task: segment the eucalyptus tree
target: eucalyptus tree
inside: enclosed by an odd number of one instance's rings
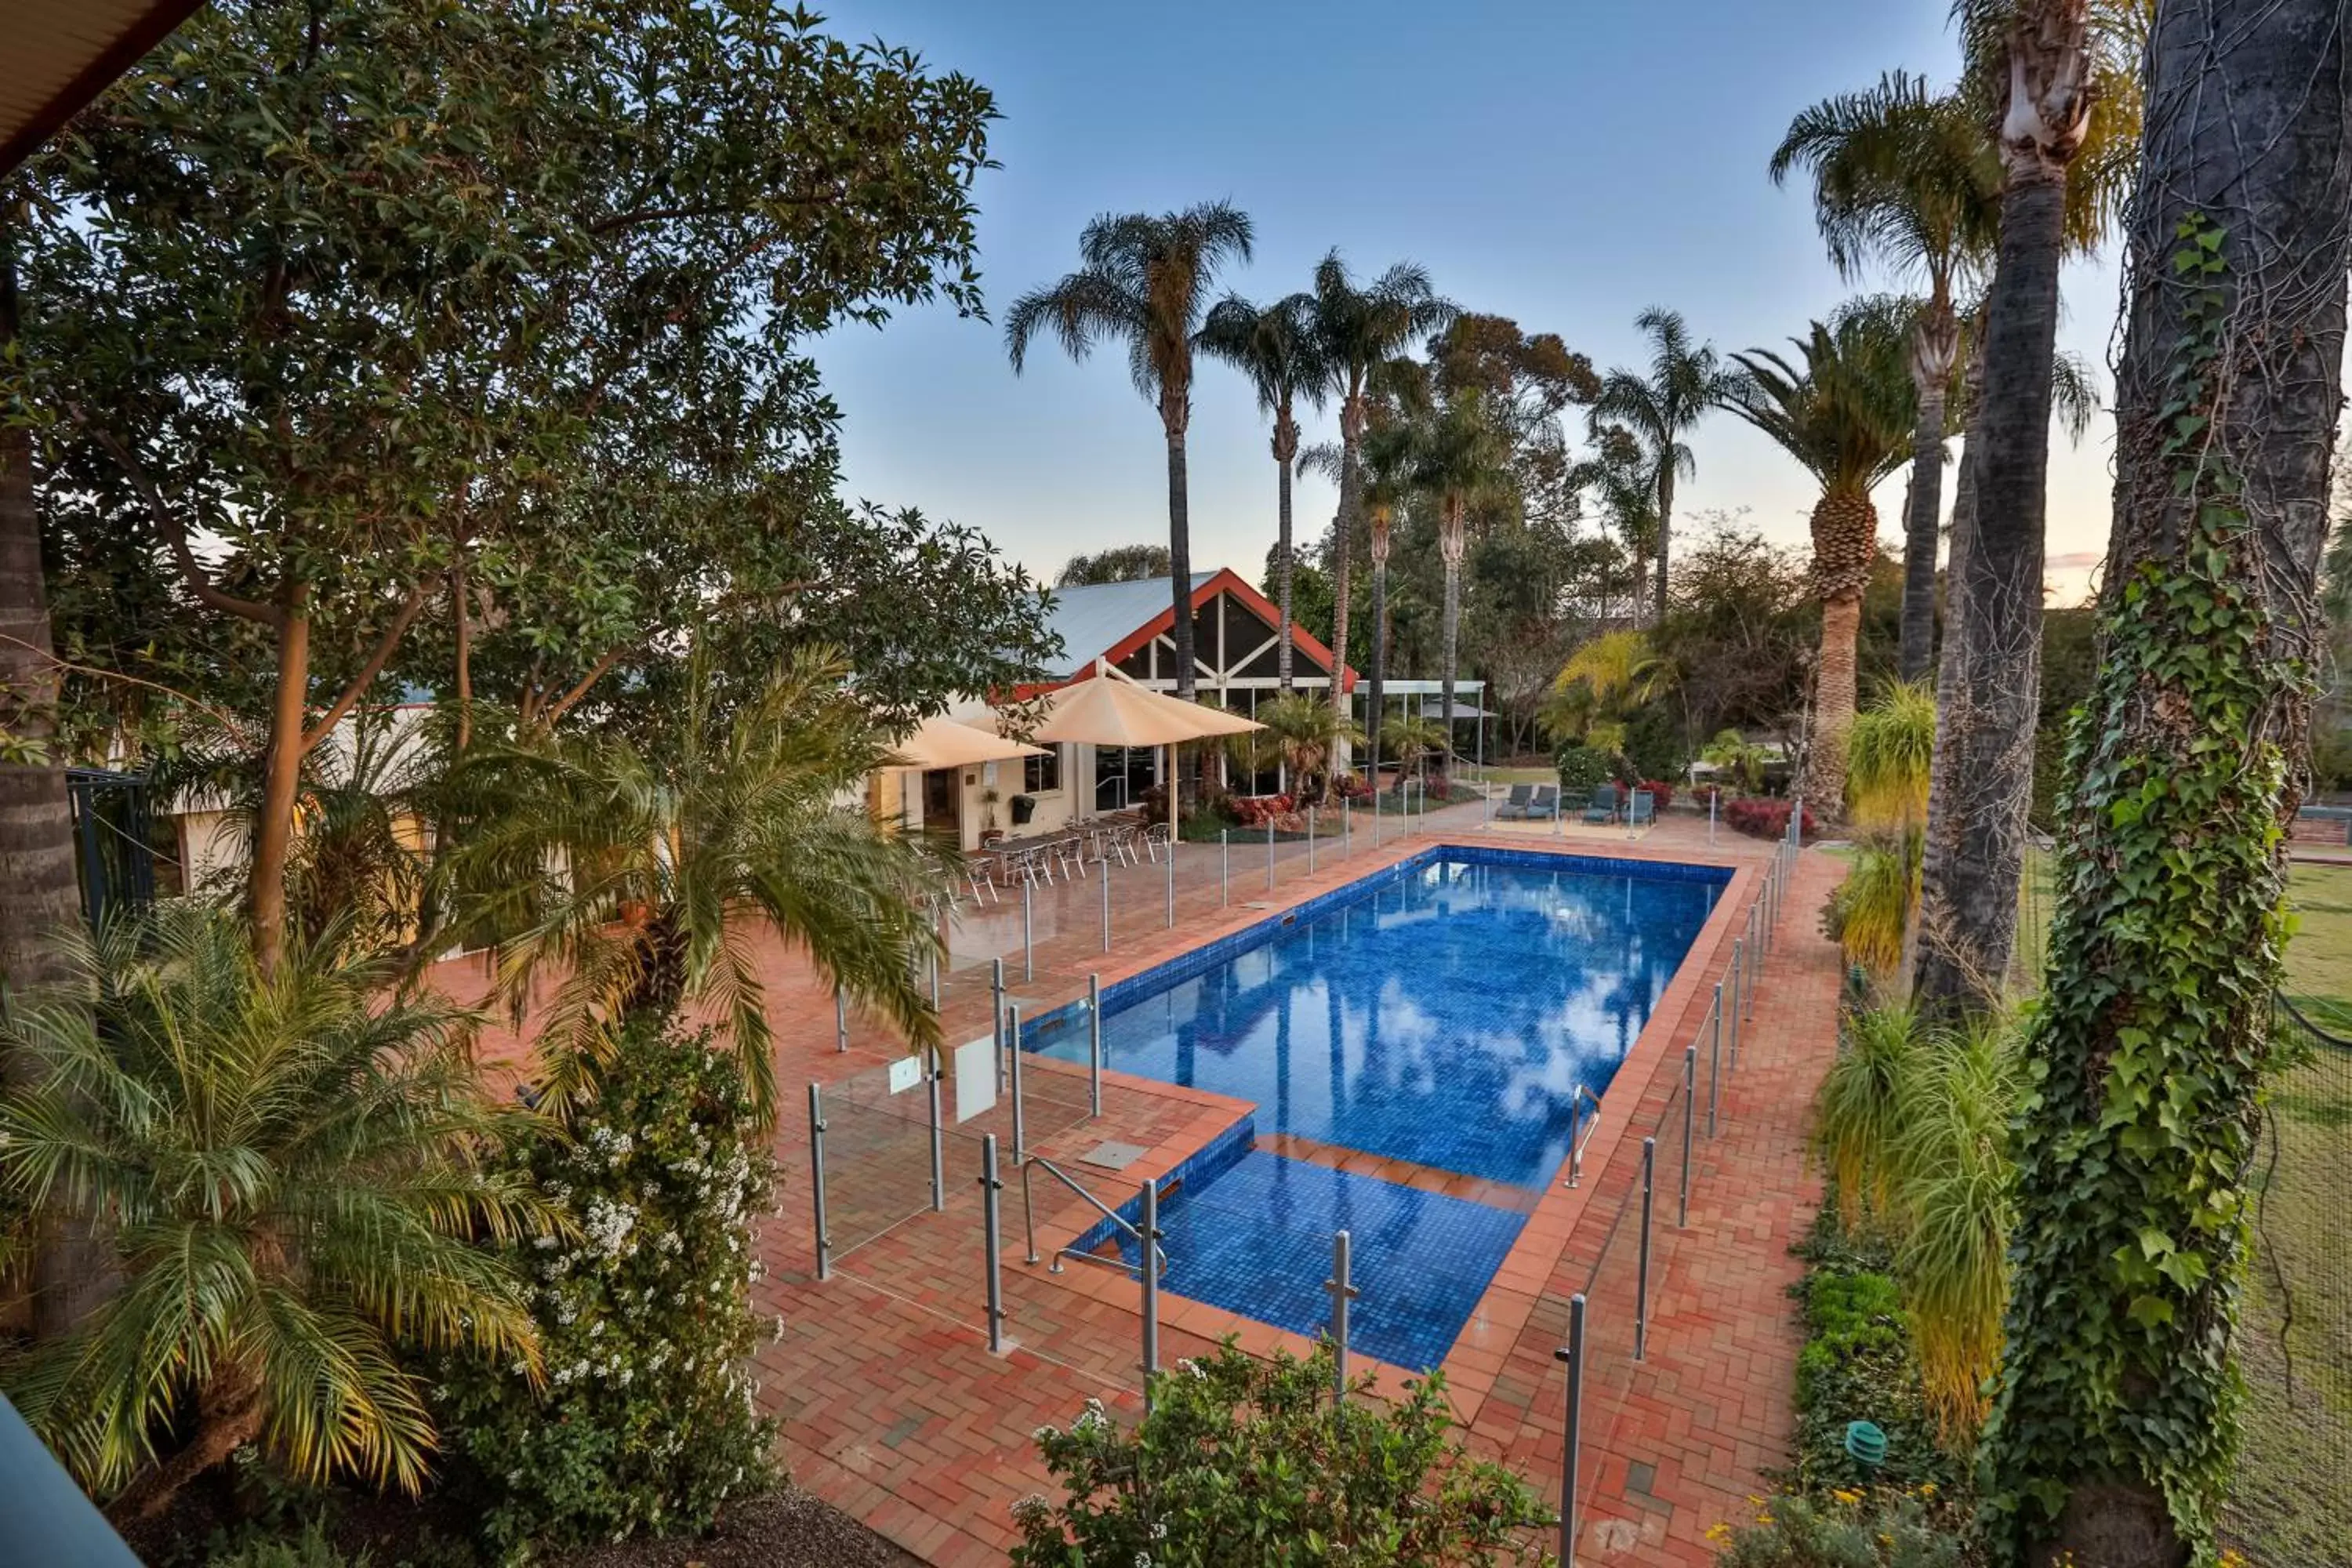
[[[1249,216],[1225,202],[1212,202],[1165,214],[1104,215],[1089,222],[1079,236],[1081,268],[1019,297],[1007,313],[1004,342],[1017,374],[1039,336],[1050,333],[1074,359],[1083,360],[1106,338],[1125,343],[1134,386],[1159,412],[1166,442],[1170,554],[1177,694],[1189,701],[1195,689],[1186,458],[1194,350],[1218,274],[1226,264],[1249,259],[1254,232]]]
[[[1320,409],[1328,393],[1328,378],[1313,325],[1314,297],[1299,291],[1262,309],[1235,293],[1210,310],[1198,339],[1202,350],[1234,365],[1250,380],[1261,411],[1274,417],[1270,448],[1278,469],[1278,635],[1277,670],[1281,691],[1288,695],[1294,687],[1292,478],[1301,437],[1294,408],[1302,400]]]
[[[1612,426],[1631,432],[1642,447],[1656,501],[1654,618],[1663,620],[1668,605],[1672,511],[1677,478],[1693,476],[1696,462],[1684,437],[1723,400],[1731,384],[1710,344],[1694,344],[1681,313],[1653,306],[1636,317],[1636,326],[1651,340],[1652,354],[1646,372],[1616,366],[1606,374],[1588,413],[1594,433]]]
[[[1909,459],[1915,395],[1906,362],[1911,312],[1906,301],[1880,298],[1856,301],[1828,324],[1815,321],[1807,339],[1794,340],[1801,363],[1762,349],[1740,353],[1722,404],[1769,437],[1815,478],[1822,490],[1811,517],[1813,588],[1823,603],[1804,791],[1807,801],[1823,816],[1843,812],[1847,740],[1857,710],[1856,650],[1862,597],[1877,549],[1873,488]]]
[[[1811,175],[1816,219],[1836,270],[1849,280],[1876,266],[1905,284],[1916,279],[1927,286],[1911,327],[1910,364],[1918,405],[1905,543],[1905,577],[1898,673],[1907,682],[1928,675],[1932,651],[1948,397],[1960,343],[1960,301],[1977,284],[1998,240],[2000,166],[1976,105],[1959,92],[1935,93],[1923,78],[1898,72],[1883,77],[1875,88],[1827,99],[1795,117],[1769,166],[1776,184],[1799,169]]]
[[[1460,617],[1460,583],[1470,511],[1511,500],[1510,443],[1481,392],[1468,388],[1454,394],[1426,424],[1415,443],[1409,472],[1413,487],[1433,498],[1437,509],[1438,544],[1444,569],[1441,720],[1450,742],[1454,719]]]
[[[1371,416],[1375,378],[1381,367],[1405,354],[1413,344],[1443,330],[1458,313],[1456,307],[1435,294],[1425,270],[1412,262],[1398,262],[1367,285],[1358,285],[1335,247],[1318,264],[1313,285],[1313,327],[1339,416],[1339,506],[1335,522],[1336,546],[1332,566],[1334,606],[1332,647],[1341,662],[1349,643],[1353,542],[1363,512],[1359,450]],[[1335,670],[1333,705],[1344,711],[1349,700]]]
[[[2038,710],[2047,476],[2061,262],[2069,251],[2092,242],[2116,212],[2139,123],[2138,59],[2153,0],[1964,0],[1958,9],[1969,66],[1969,84],[1996,131],[2002,175],[1999,245],[1982,313],[1980,395],[1969,437],[1963,483],[1974,504],[1955,520],[1947,648],[1938,680],[1939,744],[1926,851],[1915,991],[1930,1012],[1991,1007],[2013,946]]]
[[[2270,1009],[2286,938],[2287,831],[2307,784],[2309,727],[2325,635],[2315,602],[2342,383],[2352,206],[2352,58],[2342,0],[2162,0],[2147,50],[2146,149],[2128,217],[2113,530],[2099,605],[2099,668],[2071,731],[2043,998],[2026,1036],[2032,1083],[2014,1142],[2021,1154],[2003,1363],[1981,1450],[2005,1556],[2038,1568],[2061,1561],[2142,1568],[2211,1560],[2243,1393],[2230,1361],[2254,1216],[2263,1092],[2273,1061]]]

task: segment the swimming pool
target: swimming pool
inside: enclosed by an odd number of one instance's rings
[[[1351,1349],[1418,1371],[1442,1363],[1570,1147],[1579,1086],[1601,1094],[1633,1044],[1730,879],[1725,868],[1442,845],[1103,991],[1105,1067],[1249,1100],[1256,1111],[1161,1181],[1167,1289],[1312,1336],[1328,1323],[1331,1232],[1349,1229],[1360,1296],[1350,1324]],[[1023,1029],[1024,1048],[1081,1064],[1089,1051],[1083,1003],[1042,1016]],[[1077,1239],[1081,1250],[1136,1249],[1107,1221]],[[1357,1150],[1396,1163],[1384,1175],[1336,1168]],[[1139,1198],[1121,1206],[1130,1224],[1139,1218]],[[1281,1153],[1256,1145],[1274,1133]]]

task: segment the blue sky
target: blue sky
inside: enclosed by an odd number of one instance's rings
[[[1720,349],[1778,345],[1850,292],[1828,268],[1801,192],[1773,188],[1763,166],[1794,110],[1899,66],[1947,79],[1958,67],[1942,0],[1678,0],[1673,5],[1293,5],[950,4],[949,0],[856,0],[829,8],[835,32],[906,45],[991,87],[1003,113],[978,192],[982,272],[992,311],[1075,266],[1076,232],[1092,215],[1229,198],[1256,220],[1257,257],[1229,285],[1262,300],[1305,286],[1315,260],[1336,244],[1360,272],[1411,257],[1458,303],[1559,334],[1603,368],[1641,353],[1632,318],[1652,302],[1677,309]],[[1033,570],[1049,574],[1073,552],[1166,537],[1163,449],[1156,415],[1132,390],[1117,351],[1077,364],[1049,349],[1015,377],[995,327],[934,308],[829,335],[815,353],[844,414],[847,484],[855,494],[973,523]],[[1274,472],[1260,416],[1237,375],[1210,364],[1198,376],[1189,449],[1194,562],[1258,574],[1274,532]],[[1800,543],[1813,491],[1790,462],[1727,414],[1696,432],[1697,477],[1677,498],[1678,530],[1706,510],[1739,511],[1773,538]],[[2059,599],[2078,598],[2106,535],[2111,428],[2105,418],[2078,449],[2053,445],[2049,546]],[[2070,267],[2061,343],[2087,356],[2104,390],[2116,283],[2110,265]],[[1333,493],[1309,479],[1297,488],[1297,526],[1309,538],[1329,520]],[[1882,536],[1897,536],[1900,479],[1881,489]],[[1332,435],[1328,413],[1309,417],[1309,440]]]

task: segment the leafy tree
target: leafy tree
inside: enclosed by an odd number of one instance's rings
[[[1411,475],[1414,485],[1435,499],[1439,513],[1438,549],[1445,567],[1443,620],[1442,708],[1449,751],[1454,711],[1459,633],[1461,566],[1466,548],[1466,526],[1471,507],[1509,494],[1508,444],[1490,416],[1485,397],[1474,388],[1454,392],[1422,435],[1414,452]]]
[[[1954,375],[1961,331],[1957,297],[1978,280],[1998,240],[2001,176],[1999,160],[1976,104],[1959,92],[1934,94],[1925,78],[1896,72],[1883,77],[1875,88],[1827,100],[1799,113],[1769,163],[1776,184],[1798,168],[1811,174],[1817,221],[1838,272],[1849,279],[1876,265],[1904,281],[1916,275],[1927,287],[1911,325],[1910,365],[1918,404],[1905,548],[1906,578],[1899,678],[1909,682],[1927,675],[1932,649],[1948,391]]]
[[[1105,215],[1089,223],[1080,236],[1081,269],[1018,298],[1007,314],[1005,338],[1013,369],[1019,373],[1035,339],[1049,331],[1074,359],[1083,360],[1104,337],[1125,343],[1134,386],[1160,413],[1167,448],[1170,524],[1169,553],[1178,697],[1192,700],[1195,685],[1185,443],[1189,425],[1194,344],[1221,268],[1250,258],[1253,232],[1249,217],[1225,202],[1214,202],[1161,215]]]
[[[1432,756],[1442,757],[1447,752],[1450,739],[1446,727],[1433,720],[1407,715],[1390,718],[1381,726],[1384,747],[1399,763],[1398,792],[1402,792],[1409,773],[1426,781],[1426,763]]]
[[[2070,737],[2043,1000],[2027,1043],[2029,1081],[2016,1136],[2021,1164],[2004,1360],[1983,1449],[2007,1551],[2038,1566],[2063,1556],[2130,1567],[2211,1558],[2215,1513],[2229,1483],[2241,1384],[2230,1362],[2248,1247],[2273,989],[2283,977],[2288,827],[2302,798],[2319,632],[2315,611],[2341,383],[2352,186],[2352,70],[2340,6],[2324,0],[2188,0],[2162,6],[2147,50],[2147,134],[2129,219],[2123,352],[2118,364],[2116,523],[2100,601],[2100,668]]]
[[[1763,764],[1766,755],[1763,748],[1748,741],[1738,729],[1727,729],[1717,732],[1702,752],[1702,760],[1712,766],[1727,772],[1738,788],[1751,794],[1761,788]]]
[[[1870,490],[1908,459],[1915,395],[1906,363],[1909,307],[1904,302],[1878,298],[1850,306],[1829,325],[1815,321],[1807,339],[1795,340],[1803,368],[1768,350],[1735,354],[1739,369],[1726,395],[1726,405],[1767,435],[1815,479],[1822,491],[1811,515],[1813,587],[1823,604],[1805,795],[1824,815],[1841,810],[1844,795],[1845,739],[1856,710],[1856,651],[1863,595],[1876,553],[1876,515]]]
[[[763,1118],[775,1114],[773,1066],[753,928],[763,922],[856,1001],[881,1011],[915,1047],[938,1043],[939,1019],[911,976],[911,954],[934,940],[929,911],[948,880],[927,841],[838,804],[889,757],[891,739],[845,686],[846,668],[804,651],[730,713],[720,712],[709,679],[697,679],[668,727],[641,745],[623,736],[590,733],[478,747],[453,771],[448,791],[471,828],[447,861],[461,921],[504,932],[495,993],[520,1018],[534,1002],[543,1006],[536,1044],[540,1068],[557,1106],[585,1101],[617,1033],[640,1016],[666,1017],[688,1002],[717,1013]],[[551,970],[553,989],[541,1002],[537,983]]]
[[[1293,535],[1291,489],[1294,465],[1299,454],[1299,429],[1294,414],[1301,399],[1320,409],[1328,393],[1328,374],[1321,361],[1321,344],[1312,331],[1313,297],[1301,291],[1261,309],[1239,295],[1231,295],[1210,311],[1200,334],[1199,347],[1233,365],[1250,380],[1261,411],[1274,417],[1271,451],[1278,469],[1277,581],[1278,637],[1277,668],[1281,690],[1293,690]]]
[[[1607,633],[1584,644],[1558,672],[1540,716],[1544,731],[1556,742],[1577,739],[1612,757],[1624,750],[1627,723],[1634,714],[1662,694],[1675,679],[1673,668],[1658,658],[1648,637],[1639,631],[1621,630]]]
[[[262,967],[277,962],[302,761],[365,696],[432,605],[447,605],[461,741],[470,711],[473,631],[503,623],[523,645],[513,708],[557,715],[703,596],[716,570],[739,593],[781,599],[793,584],[756,546],[782,540],[831,488],[834,414],[795,344],[806,334],[934,296],[976,310],[970,181],[984,163],[989,96],[963,77],[929,75],[905,51],[833,41],[812,15],[767,4],[723,10],[682,0],[613,0],[541,10],[331,2],[304,8],[250,4],[206,7],[36,160],[24,267],[30,392],[52,447],[50,500],[68,532],[132,531],[187,638],[216,638],[232,666],[264,651],[272,679],[244,683],[267,742],[249,895]]]
[[[1356,282],[1336,247],[1317,266],[1313,286],[1313,329],[1339,411],[1340,447],[1338,462],[1339,500],[1330,564],[1334,605],[1332,647],[1345,658],[1350,648],[1350,595],[1353,552],[1363,512],[1360,449],[1371,418],[1378,381],[1385,367],[1403,355],[1414,342],[1444,329],[1458,312],[1454,305],[1435,294],[1426,271],[1412,262],[1399,262],[1366,285]],[[1331,694],[1334,707],[1345,711],[1348,699],[1336,681]]]
[[[1658,553],[1659,522],[1655,470],[1634,433],[1621,425],[1596,425],[1592,431],[1593,453],[1572,469],[1571,481],[1578,490],[1592,489],[1603,517],[1621,540],[1629,570],[1628,622],[1640,618],[1646,595],[1647,564]],[[1603,564],[1599,619],[1609,620],[1607,563]]]
[[[1655,540],[1658,572],[1654,588],[1654,616],[1662,619],[1667,611],[1673,502],[1676,479],[1695,473],[1695,458],[1684,437],[1721,401],[1728,383],[1710,344],[1694,344],[1680,313],[1653,306],[1636,317],[1636,327],[1650,337],[1654,353],[1646,372],[1619,367],[1608,372],[1589,413],[1596,434],[1612,426],[1630,431],[1639,444],[1656,499]]]
[[[382,959],[340,957],[341,942],[291,939],[275,970],[264,972],[246,925],[205,907],[183,906],[95,937],[61,933],[67,984],[18,1005],[0,1030],[16,1068],[0,1108],[0,1183],[14,1200],[16,1245],[28,1224],[75,1215],[100,1237],[121,1287],[70,1330],[5,1365],[9,1394],[34,1427],[119,1517],[153,1516],[190,1480],[248,1442],[310,1482],[344,1474],[416,1491],[437,1440],[420,1382],[401,1350],[470,1348],[536,1370],[538,1343],[519,1279],[473,1240],[541,1233],[548,1217],[530,1191],[495,1164],[520,1114],[499,1110],[476,1081],[466,1047],[474,1018],[435,997],[386,993],[394,973]],[[174,1424],[188,1435],[183,1447],[165,1446]]]
[[[1362,732],[1320,699],[1293,694],[1284,694],[1258,710],[1256,717],[1264,728],[1238,739],[1253,741],[1277,758],[1288,771],[1291,793],[1302,803],[1327,801],[1335,756],[1340,747],[1362,742]]]
[[[1281,1352],[1263,1362],[1230,1345],[1155,1379],[1155,1403],[1139,1427],[1126,1433],[1091,1401],[1067,1430],[1040,1429],[1039,1448],[1069,1495],[1058,1505],[1033,1498],[1017,1508],[1014,1568],[1062,1568],[1074,1563],[1212,1563],[1265,1568],[1308,1560],[1378,1562],[1406,1568],[1544,1561],[1538,1531],[1551,1521],[1539,1500],[1506,1468],[1471,1457],[1453,1436],[1441,1376],[1417,1381],[1402,1401],[1378,1405],[1359,1394],[1333,1404],[1333,1357],[1327,1347],[1303,1362]]]
[[[1073,554],[1056,575],[1055,587],[1073,587],[1160,578],[1170,574],[1170,555],[1166,547],[1153,543],[1108,547],[1099,552]]]
[[[1705,735],[1727,728],[1793,732],[1803,705],[1807,657],[1818,636],[1802,555],[1772,544],[1752,529],[1720,516],[1687,550],[1676,575],[1667,617],[1651,635],[1656,654],[1672,664],[1695,734]]]

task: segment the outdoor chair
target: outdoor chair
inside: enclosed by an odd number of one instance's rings
[[[1582,814],[1582,820],[1587,824],[1601,825],[1613,822],[1618,815],[1619,804],[1617,787],[1612,784],[1605,784],[1596,787]]]
[[[1086,860],[1086,840],[1081,837],[1073,835],[1055,840],[1051,848],[1066,877],[1074,872],[1078,879],[1084,879]]]
[[[1655,798],[1648,790],[1633,789],[1626,796],[1626,825],[1630,828],[1655,825]]]
[[[1498,818],[1525,819],[1529,816],[1536,786],[1525,784],[1511,785],[1507,798],[1496,810]]]
[[[1548,784],[1536,785],[1525,813],[1530,819],[1544,820],[1554,820],[1559,814],[1560,804],[1559,786]]]
[[[1002,904],[1003,895],[995,879],[997,861],[993,856],[979,855],[966,862],[966,877],[975,907],[990,900]]]
[[[1141,837],[1147,855],[1156,863],[1159,847],[1169,845],[1171,855],[1172,851],[1168,826],[1162,822],[1155,821],[1143,830]]]

